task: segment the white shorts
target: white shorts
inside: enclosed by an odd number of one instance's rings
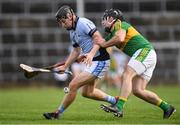
[[[85,66],[85,67],[84,71],[88,72],[94,75],[95,76],[97,76],[99,78],[103,78],[105,74],[109,69],[110,64],[110,60],[105,60],[107,61],[93,61],[91,66]]]
[[[157,56],[155,50],[147,48],[143,48],[138,50],[137,50],[130,59],[128,63],[128,67],[129,66],[136,71],[137,74],[141,76],[145,79],[149,81],[151,78],[156,65],[157,60]]]
[[[80,63],[74,62],[71,66],[72,70],[75,71],[83,71],[85,67],[85,64],[84,63]]]

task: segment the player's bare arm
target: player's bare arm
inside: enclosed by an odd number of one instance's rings
[[[106,42],[101,43],[100,46],[105,48],[120,44],[122,42],[124,42],[126,34],[126,31],[124,29],[120,29],[120,30],[116,32],[115,36],[113,38]]]
[[[77,59],[80,54],[80,48],[78,47],[76,48],[74,48],[67,59],[64,65],[56,68],[59,70],[64,71]]]
[[[76,47],[75,49],[74,47],[68,58],[65,64],[65,68],[67,68],[77,59],[80,54],[80,47]]]

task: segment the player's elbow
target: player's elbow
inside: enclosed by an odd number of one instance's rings
[[[114,43],[116,44],[119,44],[121,41],[120,37],[116,35],[114,39]]]
[[[122,42],[126,39],[125,38],[124,36],[120,36],[118,40],[120,41],[118,42]]]
[[[121,30],[116,33],[117,41],[119,42],[123,42],[125,40],[126,32],[127,31]]]

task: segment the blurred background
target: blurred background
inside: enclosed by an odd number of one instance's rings
[[[38,67],[50,65],[64,59],[69,54],[68,49],[71,43],[69,40],[69,36],[67,31],[58,27],[55,18],[55,14],[58,8],[63,5],[69,5],[74,9],[78,16],[83,16],[89,18],[97,25],[99,30],[103,32],[103,30],[100,23],[102,14],[106,9],[115,8],[120,9],[124,14],[125,19],[141,32],[149,41],[153,43],[157,52],[158,58],[157,66],[154,73],[151,83],[154,84],[180,84],[180,0],[97,0],[26,0],[0,0],[0,86],[16,84],[31,83],[36,81],[39,82],[54,82],[55,80],[54,75],[46,74],[41,75],[31,80],[24,79],[23,72],[19,69],[19,64],[23,63]]]

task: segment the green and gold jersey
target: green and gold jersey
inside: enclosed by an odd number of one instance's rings
[[[112,28],[113,28],[111,33],[106,36],[105,40],[107,41],[111,39],[115,34],[118,30],[123,29],[127,32],[126,33],[125,40],[118,45],[116,47],[122,50],[123,52],[131,57],[132,57],[132,56],[138,49],[143,48],[153,49],[153,47],[150,42],[139,33],[136,29],[126,22],[125,21],[121,22],[119,19],[118,21],[116,21]]]

